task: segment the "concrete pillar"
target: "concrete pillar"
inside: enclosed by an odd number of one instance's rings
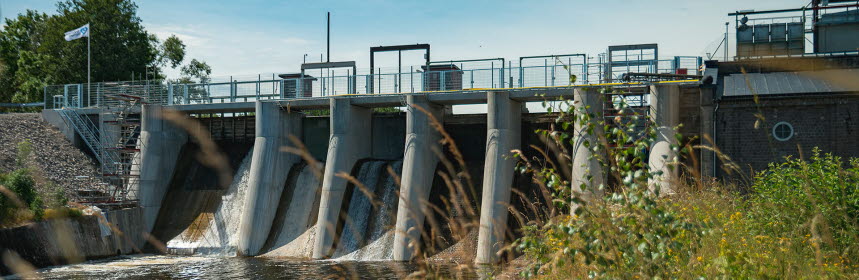
[[[441,122],[443,117],[443,107],[429,102],[425,95],[408,95],[407,102],[410,107],[406,114],[406,134],[400,194],[395,231],[393,255],[395,261],[407,261],[412,259],[416,250],[421,235],[420,228],[424,222],[425,214],[429,212],[426,204],[429,198],[436,167],[440,159],[433,153],[433,147],[440,149],[440,133],[431,124],[430,119],[426,112],[414,108],[419,107],[426,110]]]
[[[605,182],[606,176],[598,159],[605,157],[605,151],[600,150],[600,154],[594,154],[592,147],[599,144],[603,131],[601,123],[604,119],[603,107],[605,102],[602,94],[595,88],[574,88],[574,103],[576,118],[573,135],[574,145],[572,149],[573,159],[571,176],[572,186],[572,192],[585,200],[590,200],[602,195],[605,191],[598,188]],[[589,115],[588,123],[581,123],[578,115],[583,112]],[[571,215],[580,206],[574,203],[571,207]],[[594,125],[593,134],[586,133],[590,125]]]
[[[289,171],[292,166],[300,161],[300,156],[280,150],[284,147],[296,146],[289,140],[288,135],[301,136],[302,114],[295,112],[290,113],[282,110],[278,103],[256,101],[255,139],[249,174],[248,185],[237,245],[239,255],[254,256],[258,255],[269,234]]]
[[[714,147],[716,145],[711,141],[715,141],[714,126],[714,102],[715,86],[708,85],[700,87],[700,123],[701,131],[698,133],[702,136],[699,144],[706,146]],[[715,154],[712,150],[704,149],[700,149],[700,170],[701,178],[715,177],[715,161],[716,159]]]
[[[677,145],[676,132],[675,127],[679,125],[680,93],[679,85],[655,85],[650,87],[650,113],[656,128],[656,138],[654,144],[652,145],[649,160],[649,168],[650,172],[654,172],[661,171],[662,173],[656,175],[648,181],[648,186],[651,190],[655,190],[658,185],[660,188],[660,195],[668,195],[673,194],[675,190],[672,185],[677,180],[680,166],[676,165],[678,154],[671,146]]]
[[[487,141],[484,171],[483,191],[481,201],[479,235],[475,262],[479,264],[489,264],[498,262],[499,258],[498,251],[503,247],[508,215],[508,207],[511,195],[516,157],[512,156],[511,150],[520,149],[521,135],[521,103],[510,99],[509,92],[489,92],[487,96]]]
[[[372,109],[351,105],[351,98],[332,98],[330,106],[330,135],[327,158],[323,178],[323,183],[317,225],[317,233],[312,258],[319,259],[329,257],[333,252],[333,245],[342,204],[348,181],[336,175],[341,172],[350,173],[358,159],[370,157],[371,151],[371,131]]]
[[[173,125],[161,117],[162,107],[158,105],[143,105],[141,111],[142,124],[138,142],[140,147],[138,191],[139,203],[143,209],[145,232],[151,232],[156,221],[162,201],[169,187],[182,146],[187,142],[188,137],[186,131]]]

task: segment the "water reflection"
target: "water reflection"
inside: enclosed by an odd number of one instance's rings
[[[218,279],[401,279],[410,276],[421,278],[428,277],[437,278],[480,279],[479,274],[492,275],[492,272],[476,272],[470,269],[463,270],[454,265],[434,265],[427,269],[421,269],[417,264],[385,261],[381,262],[304,261],[257,258],[237,258],[186,256],[138,255],[44,269],[39,271],[39,276],[45,279]]]

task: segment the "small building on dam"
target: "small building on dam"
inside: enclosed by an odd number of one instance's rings
[[[508,59],[431,60],[428,44],[371,47],[369,71],[360,72],[354,61],[304,63],[296,73],[201,84],[175,84],[163,81],[101,83],[65,85],[45,88],[46,108],[41,115],[100,163],[106,184],[80,190],[82,202],[106,209],[134,209],[135,230],[146,236],[126,240],[135,250],[176,254],[207,254],[353,260],[431,260],[435,258],[458,258],[480,263],[495,263],[515,255],[502,249],[522,234],[517,230],[552,207],[551,195],[515,168],[524,160],[513,151],[521,151],[524,157],[542,158],[545,153],[564,153],[569,185],[611,183],[610,178],[582,182],[583,176],[606,177],[585,142],[599,140],[599,132],[577,126],[564,129],[555,126],[561,115],[542,106],[571,107],[598,120],[618,120],[637,114],[651,119],[658,139],[648,151],[651,169],[665,171],[655,179],[669,195],[676,184],[699,176],[745,184],[758,172],[787,157],[808,157],[814,149],[846,158],[859,156],[859,51],[856,9],[815,8],[815,14],[779,24],[764,19],[773,14],[806,10],[748,11],[733,13],[735,27],[733,57],[660,56],[658,44],[610,45],[603,54],[539,55]],[[377,52],[425,52],[425,64],[406,70],[401,64],[393,70],[375,68]],[[536,131],[549,129],[567,131],[573,138],[568,147],[553,147]],[[672,145],[691,147],[691,152],[680,156]],[[615,110],[619,103],[629,104],[630,110]],[[671,167],[676,157],[685,168]]]

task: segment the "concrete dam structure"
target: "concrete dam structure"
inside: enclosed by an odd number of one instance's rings
[[[569,99],[596,116],[601,116],[604,99],[597,85],[537,89],[515,89],[429,94],[350,95],[330,97],[214,104],[163,105],[143,105],[141,112],[139,197],[145,226],[175,253],[206,253],[252,256],[278,256],[320,259],[334,258],[356,260],[412,260],[421,250],[429,215],[435,215],[431,201],[438,201],[440,178],[437,170],[445,154],[439,124],[457,142],[465,160],[474,165],[476,195],[472,198],[477,216],[478,241],[474,261],[479,264],[499,262],[499,252],[510,240],[510,212],[517,160],[511,152],[540,142],[530,135],[540,124],[523,109],[524,102]],[[670,145],[681,118],[681,91],[694,99],[701,95],[696,81],[630,86],[650,91],[650,105],[661,136],[651,152],[651,168],[667,170],[657,183],[665,188],[677,173],[667,169],[667,162],[674,158]],[[190,132],[162,116],[169,109],[187,113],[200,121],[228,159],[232,174],[230,183],[218,182],[218,171],[202,165],[199,151],[205,148],[196,132]],[[592,174],[596,179],[604,176],[585,147],[573,147],[573,174]],[[453,115],[446,107],[464,104],[487,104],[486,115]],[[253,113],[243,117],[206,118],[210,113]],[[374,113],[374,108],[405,107],[404,113]],[[328,116],[310,116],[305,112],[328,109]],[[598,136],[581,134],[576,129],[579,140]],[[699,110],[697,99],[689,109]],[[220,121],[217,137],[214,121]]]

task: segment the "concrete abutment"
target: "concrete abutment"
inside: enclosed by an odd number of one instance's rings
[[[576,118],[574,122],[572,157],[573,156],[571,178],[573,195],[585,201],[595,199],[605,192],[598,188],[605,183],[606,176],[598,159],[605,156],[604,151],[600,150],[596,152],[591,148],[596,145],[604,133],[600,124],[604,117],[603,106],[603,95],[595,88],[576,88],[574,92],[574,103]],[[571,213],[575,213],[579,205],[574,203],[571,207]],[[590,129],[594,133],[587,133]]]
[[[350,174],[357,161],[362,158],[366,158],[371,155],[372,109],[370,108],[353,105],[351,98],[331,98],[330,103],[330,134],[327,157],[323,179],[322,191],[317,226],[317,232],[313,252],[312,259],[321,259],[331,256],[341,214],[342,206],[348,183],[347,179],[337,175],[341,173]]]
[[[407,97],[408,108],[406,114],[406,134],[400,194],[395,231],[393,258],[397,261],[407,261],[412,259],[420,246],[421,229],[426,215],[429,211],[427,205],[434,177],[435,170],[439,160],[433,149],[441,149],[439,142],[441,134],[432,125],[429,113],[439,122],[443,122],[444,107],[436,104],[430,103],[425,96],[411,95]]]
[[[300,156],[282,150],[283,148],[296,146],[290,139],[290,134],[300,140],[302,128],[302,114],[297,112],[286,112],[277,103],[256,101],[255,138],[248,183],[247,196],[244,203],[237,246],[239,254],[247,256],[253,256],[258,255],[268,236],[276,213],[281,195],[291,167],[300,161]]]
[[[520,102],[511,100],[508,92],[489,92],[487,96],[487,134],[486,153],[484,165],[484,176],[477,248],[475,262],[479,264],[497,263],[499,259],[498,253],[504,245],[504,240],[507,229],[508,209],[510,201],[515,166],[517,159],[510,151],[520,148],[522,107]]]
[[[658,186],[660,196],[674,194],[675,190],[673,184],[677,183],[679,171],[678,158],[676,147],[678,143],[675,136],[677,133],[676,127],[680,124],[680,88],[676,85],[655,85],[650,87],[650,113],[653,119],[656,129],[656,138],[651,148],[648,165],[651,172],[661,172],[652,177],[648,182],[648,187],[652,190],[656,190]]]
[[[138,189],[139,204],[143,209],[144,232],[151,233],[160,210],[162,201],[169,187],[175,168],[181,148],[188,138],[186,131],[172,124],[161,116],[163,108],[159,105],[143,105],[141,114],[142,124],[138,142],[141,149],[140,157]]]

